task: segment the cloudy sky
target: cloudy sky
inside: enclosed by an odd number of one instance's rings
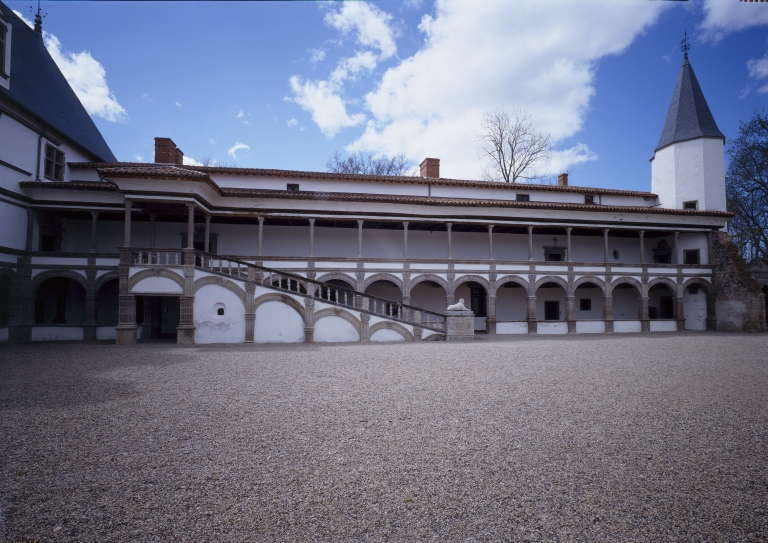
[[[477,155],[477,137],[483,112],[497,107],[526,109],[540,129],[552,134],[557,151],[543,173],[570,172],[573,185],[650,190],[650,158],[658,141],[681,62],[680,42],[686,30],[691,42],[690,59],[720,128],[729,139],[754,110],[768,109],[768,5],[727,0],[694,0],[687,2],[592,0],[392,0],[371,2],[43,2],[45,43],[120,161],[152,161],[154,136],[172,137],[191,163],[207,160],[235,166],[323,171],[330,155],[357,150],[375,155],[404,153],[414,166],[426,156],[440,158],[442,177],[480,179],[482,166]],[[31,20],[30,2],[7,2],[11,8]]]

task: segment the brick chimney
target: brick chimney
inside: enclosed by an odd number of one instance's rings
[[[439,178],[440,176],[439,170],[440,160],[435,158],[425,158],[423,162],[420,165],[420,176],[430,178]]]
[[[567,173],[563,173],[558,176],[558,186],[565,187],[569,186],[568,185],[568,180],[569,174]]]
[[[172,164],[183,165],[183,152],[177,148],[175,143],[169,138],[155,137],[155,157],[154,162],[164,164]]]

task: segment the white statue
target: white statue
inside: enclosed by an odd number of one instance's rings
[[[464,298],[460,299],[458,303],[451,305],[447,306],[447,311],[466,311],[467,309],[464,305]]]

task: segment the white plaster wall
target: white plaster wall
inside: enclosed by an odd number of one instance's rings
[[[640,295],[635,287],[627,289],[614,289],[612,293],[612,298],[613,316],[614,320],[626,320],[633,321],[639,318],[640,301],[638,299]]]
[[[447,258],[447,232],[439,231],[430,232],[429,230],[409,230],[408,239],[408,254],[409,258],[427,258],[442,259]],[[364,241],[365,239],[365,229],[364,231]]]
[[[567,334],[568,330],[567,323],[565,322],[542,321],[537,323],[537,333],[542,335],[553,334]]]
[[[652,191],[659,195],[662,207],[681,209],[685,201],[698,201],[700,210],[726,211],[723,141],[718,139],[701,138],[693,140],[676,143],[658,151],[652,164]]]
[[[597,262],[602,263],[604,258],[603,238],[596,236],[572,236],[571,242],[572,258],[572,262]],[[543,248],[540,253],[535,253],[535,258],[543,260]],[[567,242],[561,239],[558,235],[558,245],[563,245]],[[552,240],[550,236],[547,245],[551,245]]]
[[[706,294],[704,290],[699,288],[697,294],[691,294],[686,287],[683,296],[684,307],[683,311],[685,319],[685,329],[690,330],[706,330],[707,305],[706,300]]]
[[[522,334],[528,334],[528,322],[496,322],[496,333],[499,335]]]
[[[96,330],[96,340],[116,340],[116,328],[113,326],[99,326]],[[141,328],[140,326],[137,330],[140,336]]]
[[[2,23],[5,34],[5,48],[3,61],[5,74],[9,76],[13,73],[11,61],[11,53],[13,45],[13,31],[12,24],[7,24],[4,19]],[[0,87],[9,90],[11,78],[0,77]]]
[[[179,284],[169,278],[163,277],[148,277],[141,280],[131,291],[132,293],[139,294],[183,294],[183,289]]]
[[[640,333],[642,329],[641,321],[637,320],[631,321],[614,321],[614,333]]]
[[[434,288],[430,282],[421,282],[411,289],[411,300],[409,305],[441,313],[445,311],[446,307],[446,293],[442,286],[438,285]]]
[[[574,293],[574,316],[578,320],[602,319],[603,293],[601,289],[596,287],[592,288],[584,286],[579,286]],[[591,310],[582,311],[580,308],[580,298],[591,299]],[[563,311],[563,318],[565,318],[564,307],[561,303],[561,311]],[[542,307],[542,316],[543,314],[543,305]]]
[[[1,327],[0,330],[0,343],[4,342],[8,342],[9,336],[9,331],[8,327]]]
[[[601,320],[585,320],[581,321],[576,321],[576,333],[605,333],[605,322]]]
[[[560,312],[560,319],[563,320],[566,318],[565,293],[564,289],[561,286],[556,288],[539,288],[536,294],[537,298],[536,303],[536,317],[538,321],[544,321],[544,302],[549,301],[556,300],[560,302],[559,306]]]
[[[0,159],[26,171],[33,175],[27,176],[0,165],[0,187],[17,192],[21,192],[17,182],[35,180],[37,152],[38,135],[13,119],[6,115],[1,115],[0,120]],[[43,171],[39,174],[43,179]]]
[[[651,191],[657,194],[659,198],[660,207],[667,208],[677,208],[675,176],[675,159],[674,144],[656,152],[651,163],[652,176],[652,184]]]
[[[314,341],[322,343],[325,342],[356,342],[361,340],[358,332],[354,326],[350,322],[343,318],[338,316],[327,316],[315,322],[314,333]]]
[[[70,327],[64,326],[32,326],[31,337],[32,341],[52,341],[75,340],[84,340],[84,331],[82,326],[74,326]]]
[[[297,343],[305,340],[303,319],[292,307],[277,301],[262,303],[256,310],[255,335],[255,343]]]
[[[458,259],[489,260],[489,241],[487,231],[485,232],[452,232],[452,257]]]
[[[703,139],[704,167],[704,175],[705,199],[706,207],[700,209],[723,211],[727,210],[724,169],[724,141],[716,139]]]
[[[700,259],[701,264],[709,264],[708,245],[706,234],[700,233],[680,233],[678,241],[678,262],[683,263],[684,250],[699,249]]]
[[[235,293],[220,285],[205,285],[195,293],[194,307],[195,343],[245,343],[245,309],[241,300]],[[217,315],[217,308],[224,305],[224,316]]]
[[[677,322],[673,320],[650,320],[650,332],[672,332],[677,331]]]
[[[8,247],[16,249],[24,249],[26,242],[27,210],[4,202],[0,202],[0,246]]]
[[[370,341],[377,342],[389,342],[406,341],[406,339],[398,332],[394,330],[388,329],[380,329],[375,332],[370,336]]]
[[[503,286],[496,290],[496,319],[502,321],[525,321],[527,314],[527,290],[521,286],[514,288],[506,288]],[[527,331],[527,323],[526,325],[526,333]],[[497,334],[498,332],[498,324],[497,326]]]

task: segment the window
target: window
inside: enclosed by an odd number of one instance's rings
[[[57,181],[63,181],[64,175],[64,153],[50,144],[46,144],[45,159],[45,168],[44,172],[46,178]]]
[[[224,314],[224,309],[223,307],[219,307],[217,310],[217,315],[219,316],[223,316]]]
[[[685,265],[696,265],[700,264],[700,249],[695,249],[693,250],[683,250],[684,262]]]
[[[558,262],[562,261],[562,254],[560,253],[551,253],[547,255],[546,260],[547,261],[554,262]]]
[[[690,210],[697,210],[698,208],[698,201],[688,201],[683,203],[683,209]]]
[[[591,298],[580,298],[579,303],[579,307],[580,311],[591,311],[592,307],[591,300],[592,302]]]
[[[620,254],[618,250],[613,250],[613,253],[612,253],[614,260],[618,260],[620,258]]]
[[[6,37],[7,29],[4,25],[0,24],[0,74],[4,75],[6,71],[5,67]]]
[[[516,197],[516,201],[523,202],[528,202],[531,200],[530,199],[529,195],[525,194],[517,194]]]
[[[585,201],[583,202],[587,205],[591,205],[595,204],[595,196],[593,195],[585,195],[584,199]]]
[[[290,191],[299,191],[299,184],[294,184],[290,183],[288,184],[287,185],[287,190]]]
[[[566,259],[566,247],[554,246],[544,246],[544,260],[550,262],[564,262]]]

